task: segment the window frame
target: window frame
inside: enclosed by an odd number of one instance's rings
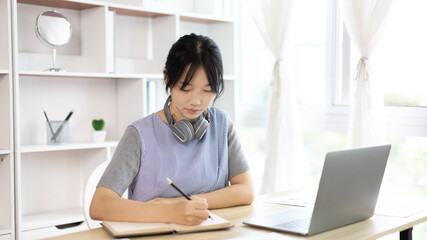
[[[338,0],[328,0],[327,12],[326,47],[326,66],[325,107],[314,107],[299,105],[303,129],[303,131],[310,130],[320,130],[338,132],[348,132],[350,117],[350,108],[348,104],[351,97],[350,87],[352,72],[352,66],[350,66],[351,48],[351,40],[344,26],[340,11],[340,5]],[[399,106],[385,106],[385,116],[387,135],[392,136],[410,136],[427,137],[427,107]]]

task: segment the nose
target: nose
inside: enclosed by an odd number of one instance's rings
[[[200,94],[199,94],[195,92],[191,92],[190,97],[190,103],[191,105],[196,106],[201,105],[201,98]]]

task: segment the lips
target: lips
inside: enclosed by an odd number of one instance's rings
[[[194,115],[199,113],[200,111],[201,110],[193,109],[186,109],[189,114]]]

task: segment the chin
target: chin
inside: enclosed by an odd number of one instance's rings
[[[201,114],[196,114],[194,115],[188,114],[184,116],[185,118],[186,119],[191,122],[192,121],[196,120]]]

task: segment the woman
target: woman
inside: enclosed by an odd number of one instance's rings
[[[224,90],[222,58],[220,50],[214,41],[204,36],[192,34],[181,37],[170,49],[164,69],[164,81],[170,96],[164,105],[164,109],[136,121],[128,127],[119,143],[110,163],[99,182],[90,207],[91,219],[102,220],[144,222],[162,222],[189,225],[199,224],[209,216],[208,209],[220,208],[253,203],[254,194],[249,169],[233,124],[226,113],[216,108],[208,108]],[[168,184],[165,178],[169,178],[186,193],[191,196],[191,201],[187,200]],[[127,188],[130,199],[120,198]]]

